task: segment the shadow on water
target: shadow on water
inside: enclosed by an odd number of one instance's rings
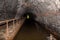
[[[39,31],[38,33],[36,22],[31,16],[30,19],[26,19],[21,28],[15,37],[14,40],[48,40],[46,39],[47,35],[46,30],[44,30],[41,26],[37,25],[39,26]],[[26,15],[25,14],[25,16],[26,16]]]

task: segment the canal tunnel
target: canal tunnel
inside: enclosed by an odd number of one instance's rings
[[[48,36],[49,36],[48,32],[45,32],[47,31],[43,28],[41,26],[38,22],[36,22],[35,18],[37,17],[33,14],[29,12],[25,12],[27,13],[23,14],[23,17],[26,18],[26,19],[21,28],[18,32],[14,39],[15,40],[47,40]],[[28,16],[29,16],[29,17],[28,18]]]
[[[36,15],[31,12],[26,12],[22,15],[24,19],[25,18],[27,19],[25,20],[29,23],[35,21]]]
[[[48,0],[48,1],[47,0],[26,0],[26,3],[25,0],[14,0],[13,1],[12,0],[9,2],[9,0],[7,1],[7,0],[4,1],[0,1],[1,2],[1,4],[3,4],[3,5],[1,5],[1,7],[0,8],[1,10],[0,10],[1,12],[0,12],[0,20],[5,20],[6,19],[7,20],[7,19],[11,19],[11,18],[20,19],[21,16],[21,14],[23,18],[26,18],[25,21],[21,27],[21,28],[15,37],[14,40],[25,40],[26,39],[26,40],[29,40],[30,39],[30,40],[45,40],[46,38],[48,38],[47,35],[49,36],[49,33],[47,32],[47,30],[50,32],[50,34],[53,34],[53,36],[56,36],[57,39],[59,38],[60,39],[60,11],[59,10],[60,10],[60,1],[59,0],[57,1],[57,0],[56,1],[54,0],[52,1],[52,0]],[[30,10],[31,12],[27,12],[25,11],[28,8],[29,10],[26,11],[29,11]],[[11,6],[10,4],[12,4]],[[8,2],[6,3],[6,2]],[[4,7],[3,6],[4,5]],[[6,6],[6,5],[8,5]],[[24,13],[24,12],[26,12]],[[15,15],[13,16],[13,15]],[[17,5],[18,4],[18,5]],[[1,9],[2,8],[2,9]],[[31,9],[31,10],[30,9]],[[58,37],[58,38],[57,37]]]

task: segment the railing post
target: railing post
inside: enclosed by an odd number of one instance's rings
[[[15,20],[13,18],[13,30],[15,33],[15,21],[14,23]]]
[[[53,40],[52,34],[50,34],[50,40]]]
[[[14,28],[14,18],[13,20],[13,30]]]
[[[8,40],[9,33],[8,30],[9,32],[8,27],[8,21],[6,21],[6,40]]]

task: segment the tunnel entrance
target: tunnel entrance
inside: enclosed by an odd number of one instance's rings
[[[36,15],[34,15],[34,14],[30,12],[25,12],[27,13],[23,14],[23,17],[26,18],[25,22],[27,25],[30,24],[34,24],[35,22]]]

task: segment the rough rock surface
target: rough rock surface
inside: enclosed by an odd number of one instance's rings
[[[36,20],[39,22],[43,23],[47,25],[50,25],[50,28],[56,32],[60,34],[60,0],[29,0],[29,1],[31,5],[31,9],[34,14],[36,14]],[[60,35],[59,34],[59,36],[60,36]]]
[[[51,29],[54,30],[58,32],[60,35],[60,30],[59,32],[60,28],[60,0],[28,0],[26,1],[28,2],[24,2],[27,0],[20,0],[19,1],[18,5],[19,4],[17,11],[16,17],[14,18],[18,18],[24,13],[27,6],[26,7],[25,3],[29,3],[27,4],[31,6],[28,7],[30,11],[31,12],[36,15],[36,19],[34,20],[38,20],[36,21],[43,23],[47,25],[49,25],[53,28]],[[28,10],[27,9],[27,11],[28,11]]]
[[[0,20],[4,20],[12,18],[14,18],[16,13],[14,13],[16,10],[17,0],[0,0]]]
[[[21,18],[19,17],[24,13],[25,9],[24,10],[23,3],[26,1],[22,0],[18,0],[18,4],[17,8],[18,6],[16,17],[15,15],[16,20],[17,18]]]

